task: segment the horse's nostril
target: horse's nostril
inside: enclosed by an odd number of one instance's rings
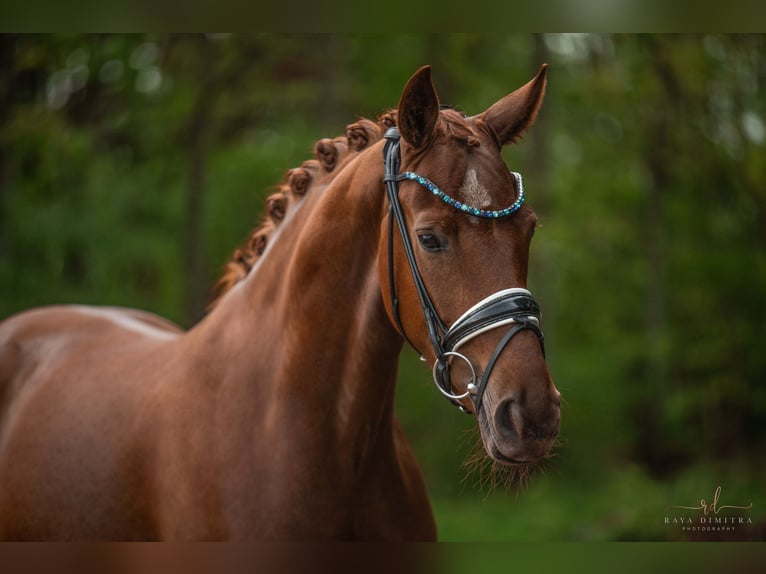
[[[517,439],[520,435],[521,422],[519,419],[520,416],[518,404],[513,399],[509,399],[502,402],[497,408],[495,417],[496,427],[503,435],[511,439]]]
[[[560,407],[561,403],[561,394],[558,390],[554,390],[553,397],[553,402],[555,406]]]
[[[550,438],[558,433],[559,418],[557,409],[560,402],[560,395],[557,390],[551,398],[551,402],[555,405],[554,410],[547,410],[544,418],[535,418],[523,404],[515,398],[502,401],[496,409],[494,419],[496,431],[506,439],[512,441],[528,439],[539,440]]]

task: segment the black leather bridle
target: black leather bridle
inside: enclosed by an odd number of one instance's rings
[[[398,194],[399,182],[409,178],[420,183],[453,207],[469,214],[489,219],[495,219],[509,215],[516,211],[523,201],[523,189],[520,175],[515,174],[519,188],[519,196],[513,206],[500,211],[484,211],[457,202],[442,192],[429,180],[411,172],[399,173],[401,160],[400,151],[400,137],[397,127],[387,129],[385,134],[384,159],[384,177],[389,203],[389,224],[388,255],[391,307],[398,331],[416,351],[420,352],[406,334],[401,320],[395,286],[394,263],[394,221],[397,226],[423,313],[429,337],[436,359],[433,369],[434,380],[439,390],[454,404],[465,412],[470,412],[458,401],[469,396],[473,399],[476,415],[480,412],[483,396],[491,373],[501,353],[515,335],[525,330],[531,330],[537,337],[545,356],[544,337],[540,327],[540,308],[528,290],[519,288],[504,289],[487,297],[472,307],[449,327],[441,319],[430,296],[418,267]],[[511,325],[491,356],[477,384],[475,367],[466,356],[458,352],[460,346],[480,334],[505,325]],[[452,357],[464,360],[469,367],[473,377],[465,393],[458,395],[453,393],[449,364]]]

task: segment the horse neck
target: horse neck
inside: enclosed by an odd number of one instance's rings
[[[207,344],[219,350],[228,369],[223,383],[240,389],[237,394],[246,408],[260,410],[254,414],[263,420],[273,420],[277,426],[284,417],[298,418],[306,428],[327,428],[325,436],[359,442],[360,431],[368,437],[393,422],[393,403],[398,357],[403,342],[389,322],[382,303],[377,264],[381,222],[385,208],[382,174],[381,145],[374,145],[345,167],[326,189],[318,190],[286,220],[261,260],[246,279],[223,298],[218,307],[198,328]]]

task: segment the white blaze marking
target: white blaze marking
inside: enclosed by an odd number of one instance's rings
[[[459,191],[463,202],[470,206],[484,209],[489,207],[492,203],[490,195],[487,189],[482,185],[478,181],[477,175],[475,169],[469,169],[466,173]]]

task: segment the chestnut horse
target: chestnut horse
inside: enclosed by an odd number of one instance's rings
[[[129,309],[55,306],[23,312],[0,323],[0,539],[212,540],[433,540],[437,532],[423,477],[393,411],[398,358],[406,340],[433,369],[437,388],[465,411],[476,415],[487,455],[507,465],[527,464],[545,457],[559,432],[560,398],[545,364],[537,306],[526,288],[529,249],[537,217],[525,202],[521,176],[508,171],[500,148],[518,139],[533,124],[545,93],[545,65],[533,80],[473,117],[440,106],[428,66],[417,71],[406,84],[397,109],[386,116],[385,137],[356,151],[352,137],[336,145],[318,145],[318,154],[347,147],[300,172],[313,179],[310,192],[287,197],[289,205],[270,202],[270,211],[280,223],[260,245],[235,257],[222,295],[205,318],[187,332],[153,314]],[[338,162],[333,177],[315,167]]]

